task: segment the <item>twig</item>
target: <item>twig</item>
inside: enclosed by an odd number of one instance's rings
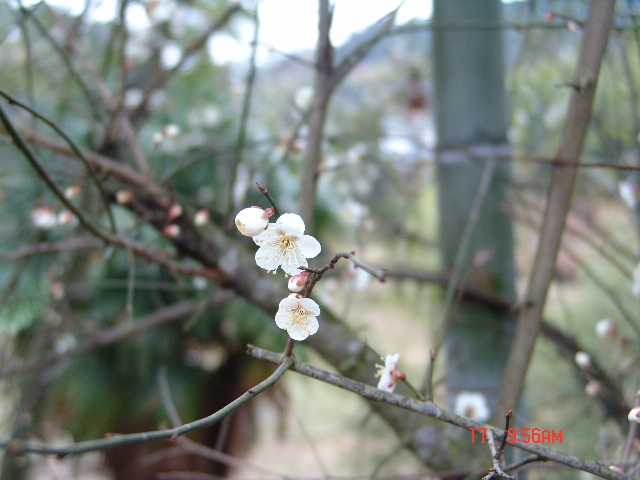
[[[296,360],[291,370],[322,381],[355,393],[362,397],[375,402],[380,402],[431,417],[436,419],[465,429],[476,428],[485,428],[493,433],[496,438],[502,438],[504,433],[501,429],[474,421],[440,408],[431,402],[423,402],[396,394],[389,393],[334,373],[323,370]],[[548,460],[596,475],[602,478],[613,480],[632,480],[628,476],[615,472],[596,462],[585,460],[539,444],[517,441],[512,443],[513,447],[536,454],[540,460]],[[280,362],[281,355],[249,345],[247,349],[249,355],[261,360],[276,364]]]
[[[5,449],[12,455],[23,455],[28,453],[47,454],[54,454],[61,458],[67,456],[102,450],[124,445],[162,439],[168,439],[175,440],[180,436],[195,430],[210,426],[223,418],[277,382],[280,377],[294,364],[292,358],[284,358],[275,372],[266,379],[221,409],[209,416],[174,428],[133,434],[111,434],[105,438],[74,443],[66,446],[50,446],[35,442],[29,442],[18,440],[8,440],[0,441],[0,448]]]
[[[503,412],[519,402],[534,346],[539,330],[548,289],[555,270],[555,264],[567,213],[569,208],[577,167],[556,167],[553,171],[552,180],[548,194],[543,226],[526,292],[526,303],[519,316],[496,407],[496,412]],[[591,4],[582,42],[579,62],[576,70],[574,84],[585,84],[585,88],[572,91],[568,114],[566,118],[561,140],[557,150],[557,157],[580,160],[586,130],[589,122],[593,100],[601,63],[606,47],[613,16],[614,0],[602,0]]]
[[[249,70],[245,84],[245,90],[239,122],[239,127],[230,171],[231,175],[229,182],[227,210],[227,215],[232,218],[231,212],[236,208],[234,201],[234,193],[236,180],[239,166],[241,163],[244,149],[252,96],[254,89],[256,73],[257,72],[256,61],[258,47],[259,27],[258,3],[256,3],[255,9],[253,14],[254,20],[254,37],[253,37],[251,54],[249,62]]]
[[[494,478],[504,478],[508,480],[517,480],[517,477],[511,476],[506,474],[501,468],[499,462],[501,451],[496,449],[493,436],[493,432],[489,430],[487,433],[488,444],[489,444],[492,456],[493,467],[487,475],[482,480],[490,480]],[[502,442],[505,443],[506,441],[506,430]]]

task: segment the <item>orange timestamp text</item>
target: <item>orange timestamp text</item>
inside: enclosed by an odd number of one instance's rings
[[[512,428],[507,429],[507,443],[514,443],[518,442],[525,443],[562,443],[563,439],[563,430],[558,431],[538,428],[522,428],[520,429]],[[481,443],[485,443],[485,440],[487,429],[483,427],[481,428],[470,428],[471,434],[471,442],[475,443],[476,430],[480,436]]]

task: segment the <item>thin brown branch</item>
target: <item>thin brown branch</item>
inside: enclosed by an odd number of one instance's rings
[[[274,373],[257,385],[249,390],[221,409],[209,416],[174,428],[154,431],[130,434],[108,434],[105,438],[79,442],[64,446],[53,446],[45,445],[39,442],[29,442],[15,439],[0,441],[0,448],[7,450],[10,455],[24,455],[28,453],[45,454],[54,454],[61,458],[68,455],[74,455],[111,448],[118,446],[164,439],[174,440],[183,435],[192,431],[211,426],[277,382],[282,375],[289,369],[293,362],[291,358],[284,358]]]
[[[492,432],[495,438],[501,439],[505,431],[487,424],[483,424],[440,408],[431,402],[424,402],[393,393],[389,393],[345,377],[296,360],[291,370],[335,386],[342,388],[374,402],[380,402],[431,417],[443,422],[466,429],[475,428],[486,428],[487,432]],[[590,473],[603,478],[614,480],[632,480],[627,476],[613,471],[599,463],[582,459],[539,444],[517,441],[510,444],[514,447],[538,455],[540,459],[548,460]],[[249,355],[255,358],[275,364],[280,364],[280,354],[268,351],[249,345],[247,350]]]
[[[566,217],[569,209],[577,167],[556,166],[553,171],[552,179],[548,194],[544,221],[526,292],[525,303],[522,307],[498,398],[495,412],[504,412],[519,404],[534,346],[541,324],[543,310],[549,286],[555,271],[555,263],[559,250]],[[600,67],[606,48],[613,16],[614,0],[600,0],[592,3],[586,24],[578,63],[573,83],[579,87],[572,90],[571,98],[563,132],[556,157],[580,160],[584,139],[589,122]]]

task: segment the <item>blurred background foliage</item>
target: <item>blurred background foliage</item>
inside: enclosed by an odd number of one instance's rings
[[[253,254],[253,242],[233,232],[234,212],[247,205],[267,206],[253,183],[265,183],[283,211],[296,211],[306,132],[302,124],[312,84],[311,51],[282,54],[263,44],[251,45],[254,3],[246,2],[236,9],[229,1],[142,1],[120,1],[117,7],[147,19],[139,25],[124,24],[116,11],[106,22],[93,18],[94,1],[78,13],[42,2],[23,5],[18,2],[0,2],[0,87],[53,121],[83,149],[93,150],[137,169],[134,145],[110,130],[114,110],[128,109],[137,145],[149,162],[145,174],[167,189],[190,217],[203,208],[211,213],[210,224],[199,227],[205,236],[228,232],[239,247]],[[369,262],[437,274],[436,208],[434,168],[429,24],[414,20],[380,41],[337,90],[328,113],[314,235],[322,241],[324,254],[354,249]],[[54,441],[96,438],[106,433],[151,430],[171,423],[159,391],[158,372],[164,372],[175,405],[184,422],[210,414],[265,377],[271,368],[245,357],[246,343],[281,351],[285,339],[270,315],[234,294],[178,323],[174,322],[3,381],[3,435]],[[121,249],[103,246],[75,222],[43,228],[34,223],[34,210],[50,205],[56,215],[65,209],[4,133],[0,137],[0,249],[6,261],[0,262],[0,357],[5,365],[51,352],[63,355],[101,330],[136,321],[173,304],[224,291],[216,282],[173,273]],[[628,178],[626,169],[582,169],[569,224],[579,231],[564,242],[575,256],[561,255],[547,310],[548,318],[592,353],[621,388],[629,405],[637,387],[638,303],[631,293],[631,272],[637,260],[638,241],[632,212],[619,197],[618,184]],[[355,475],[380,470],[389,475],[422,471],[381,420],[373,419],[365,402],[306,379],[287,378],[269,397],[249,403],[227,421],[191,436],[205,445],[267,465],[298,475],[315,469]],[[503,4],[508,66],[509,138],[514,151],[512,193],[515,212],[520,288],[531,260],[553,153],[562,127],[587,1],[529,1]],[[422,377],[440,308],[440,285],[407,274],[380,286],[351,268],[341,268],[318,285],[316,296],[381,352],[402,352],[402,367],[417,379]],[[528,381],[530,426],[564,431],[564,444],[552,446],[585,457],[616,458],[624,432],[584,391],[585,377],[547,341],[540,341]],[[583,161],[616,165],[638,165],[638,90],[640,81],[636,2],[618,2],[617,23],[602,72]],[[225,476],[229,464],[167,455],[156,461],[151,452],[166,446],[154,444],[107,451],[108,471],[98,469],[105,478],[164,478],[157,473],[184,469]],[[50,177],[63,190],[77,184],[83,188],[73,201],[91,220],[108,229],[109,222],[101,195],[81,162],[32,139],[31,146]],[[146,218],[115,202],[110,205],[118,233],[197,266]],[[52,468],[33,458],[6,459],[3,464],[2,479],[55,478]],[[10,116],[22,131],[55,138],[54,132],[21,109],[9,105]],[[206,31],[203,43],[149,97],[143,108],[136,108],[153,79],[170,69]],[[595,337],[594,324],[603,317],[615,318],[625,339],[625,347]],[[247,54],[235,61],[221,60],[232,47],[246,53],[258,48],[260,60],[252,67]],[[97,173],[111,196],[123,185],[116,177]],[[301,358],[323,364],[316,354],[302,346],[295,351]],[[243,102],[250,89],[250,109],[244,127],[241,123]],[[162,135],[168,125],[178,125],[178,135]],[[101,96],[103,86],[113,94],[110,106]],[[42,244],[64,245],[53,251],[38,251]],[[252,471],[246,464],[234,470],[237,477]],[[583,238],[592,238],[599,248],[587,248]],[[254,83],[246,81],[251,68],[257,69]],[[238,130],[244,129],[244,144],[238,147]],[[229,15],[213,33],[209,27]],[[577,478],[560,470],[556,478]]]

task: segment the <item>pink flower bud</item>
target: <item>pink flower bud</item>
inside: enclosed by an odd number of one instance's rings
[[[208,209],[204,208],[195,213],[194,220],[195,225],[199,226],[203,226],[204,225],[208,222],[210,217],[210,213]]]
[[[71,186],[70,186],[65,189],[64,196],[68,199],[72,199],[76,197],[80,192],[82,188],[83,187],[79,184],[75,184]]]
[[[122,205],[127,204],[133,200],[134,196],[134,195],[133,191],[129,190],[119,190],[116,194],[116,202]]]
[[[176,238],[180,233],[180,228],[179,226],[174,224],[170,224],[170,225],[165,226],[162,231],[165,236],[172,238]]]
[[[62,210],[58,215],[58,223],[61,225],[68,225],[77,220],[73,212],[72,212],[68,210]]]
[[[288,289],[292,292],[298,293],[303,289],[306,282],[310,275],[308,271],[304,271],[297,275],[291,277],[288,282]]]
[[[169,208],[167,212],[167,216],[169,220],[173,220],[177,218],[182,214],[183,210],[180,204],[174,204],[169,207]]]

